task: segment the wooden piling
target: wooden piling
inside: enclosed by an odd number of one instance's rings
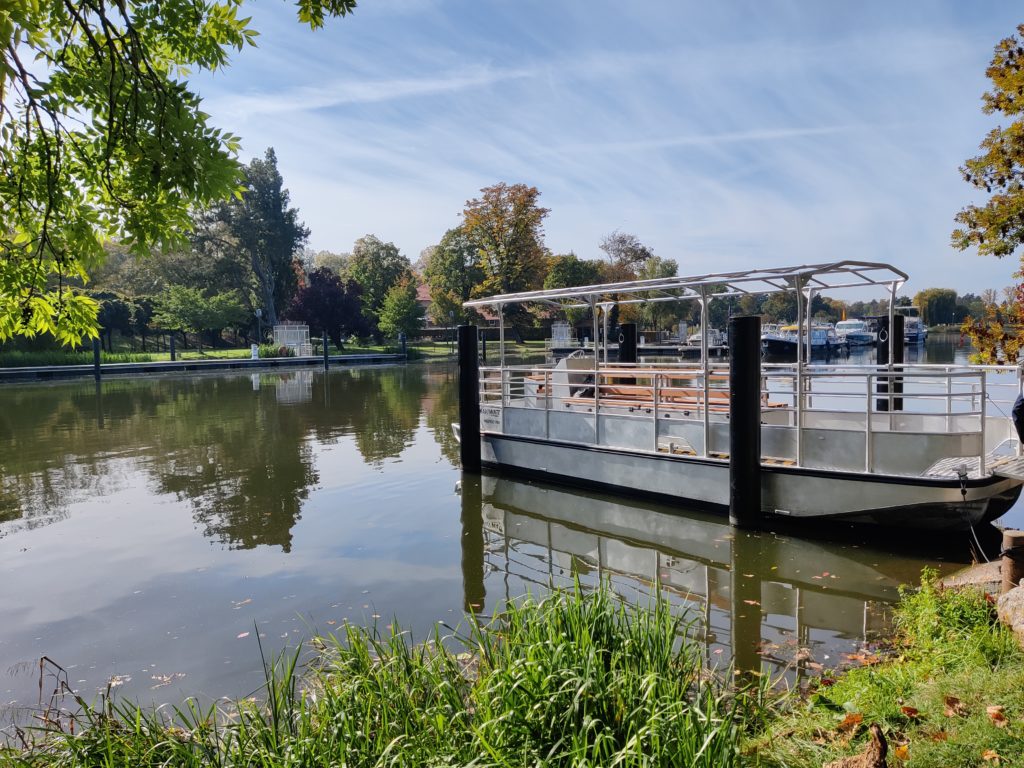
[[[729,319],[729,342],[730,364],[729,382],[730,424],[730,473],[729,516],[730,524],[738,527],[759,528],[763,521],[761,502],[761,334],[759,316],[738,316]]]
[[[1024,531],[1016,530],[1003,530],[1001,561],[1001,572],[1002,582],[1001,593],[1004,594],[1020,584],[1024,577]]]
[[[463,325],[458,327],[459,409],[460,429],[460,456],[463,472],[478,473],[481,468],[480,436],[479,371],[478,344],[478,330],[476,325]]]
[[[323,353],[323,363],[324,369],[326,372],[329,368],[329,359],[328,336],[325,330],[322,335]]]

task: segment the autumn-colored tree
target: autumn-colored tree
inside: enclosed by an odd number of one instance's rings
[[[952,244],[960,250],[976,245],[980,254],[1002,257],[1012,254],[1024,240],[1024,119],[1019,117],[1024,111],[1024,23],[1017,27],[1017,36],[1006,37],[996,45],[993,58],[986,72],[993,88],[983,94],[983,112],[987,114],[999,113],[1008,118],[1015,118],[1006,127],[997,126],[988,133],[980,145],[982,154],[968,160],[960,170],[966,181],[990,196],[983,205],[968,205],[955,216],[959,226],[952,234]],[[1020,321],[1024,314],[1020,299],[1024,294],[1024,284],[1013,288],[1015,299],[999,310],[993,302],[988,302],[984,318],[967,317],[961,330],[972,338],[980,360],[1015,362],[1021,342]],[[1024,279],[1024,266],[1013,275],[1019,280]]]
[[[543,284],[546,255],[543,239],[543,220],[550,211],[538,205],[540,193],[537,188],[521,184],[509,185],[503,182],[481,189],[481,197],[467,201],[463,214],[465,232],[477,250],[478,262],[484,278],[478,290],[481,295],[516,292],[539,287]]]
[[[607,281],[616,282],[633,280],[646,262],[655,257],[654,251],[649,247],[643,244],[637,236],[616,230],[604,237],[599,246],[609,260],[605,272]]]
[[[547,255],[543,240],[543,220],[550,211],[538,204],[540,193],[537,188],[521,184],[510,185],[503,182],[481,189],[481,197],[467,201],[463,215],[465,232],[476,248],[478,263],[483,273],[483,280],[474,293],[481,296],[519,292],[541,287],[544,281]],[[521,304],[505,306],[505,317],[512,325],[513,329],[530,322],[529,312]]]

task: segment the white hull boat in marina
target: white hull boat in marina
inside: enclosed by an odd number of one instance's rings
[[[705,317],[711,302],[729,297],[791,291],[797,295],[798,327],[806,326],[793,363],[764,363],[761,367],[761,500],[765,515],[792,519],[864,523],[924,529],[965,529],[1003,514],[1020,495],[1024,472],[1017,435],[1006,413],[1018,390],[1017,378],[998,384],[989,370],[970,366],[893,364],[893,356],[877,365],[824,365],[812,362],[808,343],[811,322],[803,313],[819,291],[879,286],[893,299],[908,276],[885,263],[845,262],[690,277],[679,277],[503,295],[467,302],[467,306],[490,308],[499,318],[499,336],[504,340],[503,307],[515,303],[593,312],[595,328],[613,305],[657,301],[698,302]],[[608,363],[601,351],[540,366],[506,364],[501,342],[498,365],[479,368],[480,453],[482,466],[491,471],[546,478],[557,482],[719,509],[728,506],[730,489],[730,442],[729,365],[710,360],[706,336],[700,361]],[[1003,414],[991,405],[1005,399]]]
[[[835,329],[837,336],[846,343],[849,347],[872,346],[877,343],[877,334],[869,330],[867,322],[863,320],[856,319],[854,320],[841,320],[836,324]]]

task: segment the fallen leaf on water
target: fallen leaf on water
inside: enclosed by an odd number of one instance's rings
[[[236,610],[242,606],[243,606],[252,602],[252,598],[246,598],[246,599],[236,602],[233,601],[233,605]]]
[[[336,621],[334,620],[327,620],[327,624],[332,626],[336,624]]]
[[[896,758],[902,761],[906,761],[910,759],[909,750],[909,744],[899,744],[894,747],[893,752]]]
[[[743,602],[746,604],[756,606],[760,606],[761,604],[759,601],[755,600],[744,600]]]
[[[992,722],[998,727],[1002,728],[1008,726],[1009,722],[1004,712],[1005,708],[1001,705],[993,705],[986,708],[987,713]]]
[[[863,715],[859,713],[848,713],[841,723],[838,725],[837,730],[841,733],[851,731],[857,727],[863,720]]]
[[[239,633],[236,637],[236,639],[242,639],[248,637],[251,633],[247,631],[245,632]]]
[[[917,719],[919,716],[919,710],[913,707],[907,706],[901,706],[900,709],[903,714],[907,717],[911,719]]]
[[[958,698],[953,696],[944,696],[944,702],[945,706],[944,713],[946,717],[962,716],[966,716],[967,712],[966,708]]]
[[[993,761],[997,765],[1000,763],[1001,757],[995,750],[991,749],[986,749],[982,754],[982,758],[986,761]]]

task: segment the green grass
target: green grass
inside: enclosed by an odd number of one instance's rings
[[[74,351],[63,350],[43,351],[27,351],[9,350],[0,352],[0,367],[20,367],[58,365],[91,365],[93,361],[92,350]],[[250,352],[249,347],[242,349],[190,350],[177,350],[176,355],[177,360],[207,360],[249,358]],[[101,352],[101,364],[120,363],[140,363],[171,360],[169,352],[160,353],[156,352]]]
[[[12,766],[462,766],[702,766],[720,768],[736,765],[745,698],[729,694],[702,666],[700,648],[680,641],[681,623],[662,602],[645,609],[626,608],[607,591],[585,594],[578,588],[552,593],[541,601],[528,599],[512,605],[489,626],[472,623],[465,636],[412,645],[404,633],[379,634],[350,625],[341,636],[324,639],[315,668],[300,676],[296,654],[267,667],[268,685],[261,702],[240,701],[229,711],[185,705],[168,714],[104,701],[92,708],[81,701],[73,732],[69,718],[51,718],[48,728],[24,735],[32,746],[0,752],[0,762]]]
[[[943,590],[935,585],[935,575],[926,572],[920,591],[905,592],[897,614],[898,638],[889,661],[854,668],[836,677],[826,675],[802,695],[781,703],[784,709],[765,734],[745,747],[759,765],[795,768],[817,768],[839,756],[855,754],[864,749],[867,725],[878,722],[890,743],[890,764],[912,768],[957,768],[961,766],[1024,766],[1024,652],[1009,630],[996,622],[991,602],[979,590]],[[989,707],[1002,707],[1002,718],[989,714]]]

